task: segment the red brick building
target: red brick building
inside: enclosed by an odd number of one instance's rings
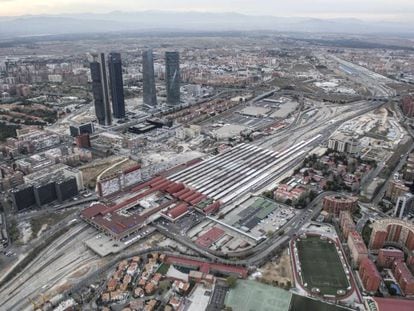
[[[76,145],[80,148],[90,148],[91,146],[90,138],[89,134],[85,133],[86,134],[82,134],[76,137]]]
[[[412,96],[405,96],[402,100],[402,109],[405,115],[410,118],[414,116],[414,102]]]
[[[359,270],[359,274],[362,281],[364,287],[366,291],[371,292],[376,292],[378,289],[381,283],[382,278],[375,265],[369,258],[363,258],[360,263]]]
[[[392,269],[394,276],[396,279],[401,289],[404,293],[406,295],[414,295],[414,277],[407,266],[404,262],[396,261],[393,265]]]
[[[330,196],[326,196],[323,200],[323,209],[338,218],[340,211],[347,211],[351,213],[357,208],[357,204],[358,198],[354,197],[342,196],[336,195],[334,195]]]
[[[377,265],[382,268],[391,268],[394,262],[399,261],[404,261],[404,254],[401,250],[395,249],[380,249],[378,255],[377,261]]]
[[[369,246],[370,249],[374,251],[381,249],[388,242],[396,243],[406,247],[412,252],[414,249],[414,224],[411,222],[395,218],[385,218],[376,221],[373,225],[373,232],[372,230]]]
[[[345,238],[346,239],[347,239],[350,232],[355,230],[356,228],[355,224],[350,213],[347,211],[342,211],[339,213],[339,217],[340,227],[342,232]]]
[[[367,258],[368,256],[368,251],[366,246],[360,234],[356,231],[351,231],[348,236],[347,244],[350,250],[351,257],[353,265],[358,267],[363,258]]]

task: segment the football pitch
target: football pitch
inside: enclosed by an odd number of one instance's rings
[[[288,291],[268,285],[263,284],[252,280],[238,280],[236,287],[230,290],[225,299],[225,305],[230,307],[235,311],[288,311],[291,300],[292,294]]]
[[[298,240],[296,243],[302,271],[303,282],[308,284],[308,289],[319,288],[321,295],[336,295],[338,290],[346,290],[349,285],[349,283],[336,248],[335,244],[327,242],[330,240],[322,240],[318,237],[308,237],[305,239]]]

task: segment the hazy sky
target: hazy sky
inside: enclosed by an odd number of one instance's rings
[[[414,0],[0,0],[0,16],[10,16],[30,14],[82,13],[80,12],[102,13],[115,10],[128,11],[155,10],[198,11],[219,12],[235,12],[259,15],[290,16],[319,17],[325,18],[348,17],[376,20],[391,20],[408,21],[414,19]]]

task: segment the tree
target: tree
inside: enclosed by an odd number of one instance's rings
[[[227,277],[226,281],[227,285],[231,288],[234,288],[236,286],[237,282],[237,278],[233,276],[228,276],[230,277]]]

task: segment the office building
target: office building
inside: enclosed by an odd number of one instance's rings
[[[142,62],[143,84],[143,98],[144,104],[154,107],[157,105],[156,89],[155,82],[154,68],[153,55],[152,50],[148,50],[143,52],[142,57]]]
[[[91,60],[90,65],[92,84],[92,91],[94,99],[94,103],[96,116],[99,124],[102,125],[111,125],[112,121],[110,105],[108,85],[106,69],[105,60],[105,55],[102,53],[91,55]]]
[[[347,134],[341,133],[334,133],[329,139],[328,144],[328,148],[333,150],[335,151],[353,154],[358,153],[360,148],[358,139]]]
[[[37,185],[34,186],[34,193],[37,206],[40,207],[46,204],[48,204],[56,200],[57,200],[57,196],[55,187],[55,181],[52,180],[48,182],[42,182]]]
[[[94,127],[93,123],[83,123],[85,124],[77,125],[70,125],[69,132],[70,130],[70,134],[72,137],[76,137],[83,134],[93,134],[95,130]]]
[[[165,62],[166,66],[165,73],[166,86],[167,98],[167,105],[180,105],[180,75],[179,52],[165,52]]]
[[[34,187],[31,185],[22,185],[10,191],[14,208],[19,211],[22,210],[29,208],[36,204],[36,201],[34,191]]]
[[[116,118],[125,118],[125,110],[124,91],[123,86],[122,67],[121,54],[113,52],[108,55],[109,80],[110,84],[111,92],[112,105],[113,115]]]
[[[397,201],[394,208],[394,217],[396,217],[401,219],[408,215],[412,209],[413,204],[414,200],[414,196],[410,193],[407,193],[403,195],[398,197]]]

